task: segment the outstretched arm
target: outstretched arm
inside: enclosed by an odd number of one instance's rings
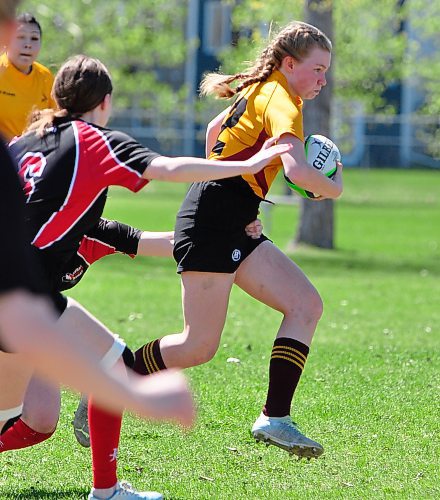
[[[279,138],[271,138],[266,141],[261,150],[249,159],[242,161],[223,161],[209,160],[192,157],[181,157],[173,158],[162,156],[154,158],[144,172],[143,177],[147,179],[155,179],[164,181],[179,182],[195,182],[220,179],[234,177],[238,175],[257,173],[272,160],[282,154],[289,152],[292,146],[289,144],[282,144],[274,145]]]
[[[171,257],[173,253],[174,235],[174,231],[164,232],[155,232],[143,231],[139,241],[137,255],[148,256]]]

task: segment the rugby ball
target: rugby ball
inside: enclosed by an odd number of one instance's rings
[[[310,134],[305,141],[305,156],[308,163],[332,180],[334,176],[337,168],[336,162],[341,160],[341,156],[338,148],[331,140],[324,136],[316,134]],[[307,191],[293,183],[287,176],[284,176],[287,184],[300,195],[307,198],[316,198],[318,195],[314,193]]]

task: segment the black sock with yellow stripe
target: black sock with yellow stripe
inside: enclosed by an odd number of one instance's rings
[[[135,359],[133,370],[137,373],[143,375],[147,375],[166,369],[166,368],[161,355],[159,343],[160,339],[157,339],[146,344],[140,348],[134,353]]]
[[[272,417],[282,417],[290,414],[290,408],[292,399],[302,373],[309,351],[309,347],[297,340],[289,338],[276,338],[272,351],[269,369],[269,388],[266,403],[263,409],[263,413],[267,416]]]

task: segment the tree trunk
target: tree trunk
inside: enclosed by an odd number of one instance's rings
[[[313,201],[302,198],[300,208],[300,222],[293,243],[295,245],[300,243],[328,249],[334,248],[334,205],[333,200]],[[331,71],[326,75],[327,84],[315,100],[306,101],[304,107],[304,129],[306,135],[314,133],[323,135],[331,138],[330,129],[330,118],[332,91],[332,80]],[[306,0],[306,21],[320,29],[331,39],[333,35],[332,0]]]

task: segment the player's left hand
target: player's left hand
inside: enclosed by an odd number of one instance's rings
[[[263,230],[263,226],[261,220],[257,219],[256,220],[248,224],[245,228],[246,235],[252,238],[253,239],[259,239],[262,234]]]

